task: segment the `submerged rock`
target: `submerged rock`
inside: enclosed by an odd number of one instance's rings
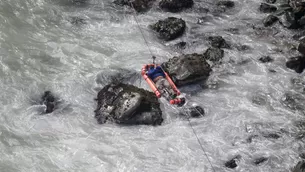
[[[41,101],[40,103],[46,106],[46,107],[45,113],[52,113],[57,107],[58,103],[58,99],[56,98],[55,97],[51,92],[52,91],[45,91],[43,96],[41,97]]]
[[[265,157],[262,157],[258,158],[254,160],[254,164],[258,165],[268,160],[269,159]]]
[[[179,86],[192,83],[197,81],[201,81],[206,80],[209,76],[211,71],[212,71],[210,66],[206,61],[203,55],[198,54],[194,53],[194,54],[181,55],[181,56],[172,58],[168,61],[162,64],[163,69],[169,74],[175,83],[175,84]]]
[[[305,161],[299,161],[297,165],[296,165],[292,171],[293,172],[305,172]]]
[[[232,169],[237,167],[237,162],[241,157],[242,156],[238,155],[237,156],[230,160],[225,163],[225,165],[227,168],[231,168]]]
[[[120,83],[116,84],[111,84],[107,85],[99,92],[96,100],[98,104],[95,113],[95,117],[100,124],[104,123],[109,120],[121,124],[130,124],[134,125],[138,124],[153,125],[160,125],[163,120],[159,102],[157,97],[151,92],[138,88],[134,86]]]
[[[186,8],[191,8],[193,6],[194,2],[193,0],[161,0],[159,4],[160,8],[164,10],[165,11],[174,12],[178,12]]]
[[[208,39],[212,47],[219,48],[230,48],[229,44],[227,43],[223,37],[219,36],[212,36],[208,37]]]
[[[263,63],[271,62],[274,60],[269,56],[264,56],[260,58],[259,57],[259,61],[261,61]]]
[[[302,40],[301,38],[299,45],[298,46],[298,50],[301,54],[305,56],[305,38],[303,38]],[[304,35],[305,37],[305,32]]]
[[[219,48],[208,48],[204,54],[204,58],[213,62],[217,62],[221,60],[224,56],[224,50],[223,50]]]
[[[267,27],[271,26],[280,19],[277,19],[279,18],[273,15],[269,15],[264,19],[263,23],[265,27]]]
[[[222,6],[228,8],[232,8],[236,5],[235,4],[233,1],[227,0],[222,1],[217,2],[216,6],[217,5],[218,6]]]
[[[259,8],[260,11],[264,13],[268,13],[275,12],[277,9],[277,7],[273,5],[265,3],[261,3],[260,7]]]
[[[186,24],[184,20],[173,17],[168,17],[168,18],[164,20],[160,20],[156,23],[150,26],[152,29],[158,33],[160,38],[164,40],[169,41],[177,38],[183,34],[186,28]]]
[[[299,56],[291,58],[286,62],[286,67],[294,70],[298,73],[302,73],[305,67],[305,57],[303,56]]]
[[[114,3],[118,5],[126,5],[131,7],[135,7],[133,8],[138,12],[143,12],[147,11],[151,8],[152,4],[155,0],[132,0],[134,1],[128,0],[116,0],[112,3]]]

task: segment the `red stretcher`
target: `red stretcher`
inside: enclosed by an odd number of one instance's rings
[[[144,65],[142,69],[141,73],[144,79],[148,84],[157,97],[160,98],[162,96],[160,92],[157,88],[155,84],[146,74],[149,69],[149,68],[153,66],[154,67],[159,66],[161,65],[151,64],[147,64],[149,65]],[[172,80],[169,76],[164,70],[165,78],[169,83],[172,88],[176,94],[177,96],[181,94]],[[172,104],[176,104],[180,102],[180,99],[172,99],[174,100],[170,100],[171,105]]]

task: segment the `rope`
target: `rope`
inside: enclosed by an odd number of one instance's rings
[[[187,114],[188,117],[187,117],[190,127],[191,127],[194,134],[201,148],[201,150],[202,150],[214,172],[216,172],[206,152],[202,144],[199,139],[197,134],[189,118],[191,117],[189,116],[191,115]],[[153,60],[153,64],[155,64],[155,60],[156,58],[153,54],[150,48],[143,32],[139,25],[139,23],[136,16],[136,11],[131,1],[130,0],[131,8],[132,6],[134,12],[133,15],[137,24],[138,27],[144,40],[147,47],[151,55]],[[203,115],[199,110],[195,108],[197,112],[203,116]],[[161,68],[164,73],[165,71],[161,65],[160,64],[160,68]],[[186,112],[184,107],[182,107],[184,110]]]

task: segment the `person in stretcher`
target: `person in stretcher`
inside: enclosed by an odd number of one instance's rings
[[[180,92],[175,85],[169,76],[161,67],[161,66],[153,64],[149,64],[151,65],[145,65],[142,69],[142,74],[144,78],[151,88],[158,98],[163,97],[167,99],[170,103],[171,104],[175,104],[179,106],[183,106],[185,102],[185,98],[179,98]]]

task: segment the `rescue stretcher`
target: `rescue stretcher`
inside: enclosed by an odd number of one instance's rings
[[[148,77],[147,72],[149,69],[149,68],[153,66],[154,67],[159,66],[161,65],[153,64],[146,64],[148,65],[144,65],[141,71],[141,75],[142,75],[144,79],[148,84],[154,93],[158,98],[161,98],[162,95],[160,91],[157,87],[155,83]],[[165,75],[165,79],[167,80],[172,88],[178,97],[181,93],[176,86],[170,77],[167,72],[163,71]],[[181,101],[181,99],[178,98],[170,100],[170,104],[179,104]]]

